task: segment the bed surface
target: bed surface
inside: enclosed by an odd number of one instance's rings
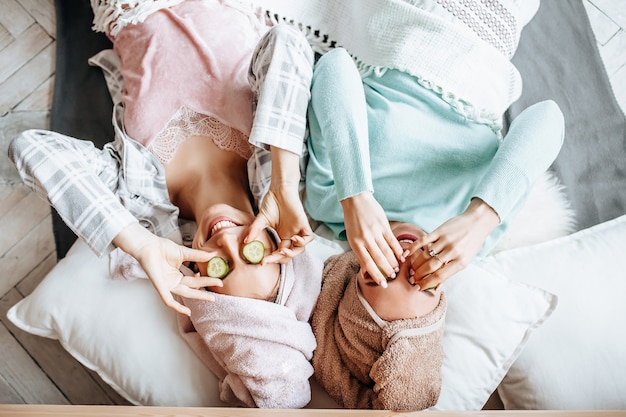
[[[616,102],[601,62],[583,4],[580,0],[544,0],[538,13],[523,32],[519,49],[514,59],[524,79],[524,93],[506,115],[509,121],[529,105],[545,99],[553,99],[561,106],[566,120],[565,144],[552,168],[566,188],[567,195],[578,215],[577,229],[581,230],[624,215],[626,208],[626,119]],[[91,8],[85,0],[66,0],[55,2],[57,10],[57,69],[50,129],[72,136],[94,141],[98,147],[112,139],[111,104],[101,70],[88,66],[87,59],[102,49],[112,47],[105,35],[91,32]],[[61,415],[170,415],[199,415],[196,408],[142,407],[116,407],[114,413],[108,407],[60,406],[16,406],[0,405],[0,416]],[[540,258],[545,253],[545,264],[581,245],[575,238],[553,245],[532,249],[524,259]],[[64,258],[77,238],[57,216],[52,215],[58,258]],[[611,254],[616,261],[621,257],[614,255],[623,244],[614,244],[603,251],[599,244],[610,240],[605,229],[596,232],[597,262],[601,263],[601,257]],[[277,415],[276,410],[236,410],[202,409],[202,415],[245,415]],[[626,415],[626,411],[618,412],[578,412],[519,411],[520,415],[550,416],[555,415]],[[608,265],[602,272],[606,287],[613,287],[609,282],[619,283],[626,282],[626,276]],[[289,415],[319,415],[356,414],[346,410],[288,410]],[[618,243],[626,231],[626,216],[619,225],[622,234],[612,239]],[[437,412],[443,415],[476,415],[476,413]],[[616,408],[626,408],[626,397],[617,396],[622,402]],[[390,412],[370,412],[371,415],[394,415]],[[490,416],[505,415],[502,411],[489,411]],[[585,277],[581,275],[577,283],[582,287]],[[620,326],[626,329],[625,323],[612,318]],[[619,358],[626,362],[626,353],[621,353]],[[568,294],[563,294],[562,301],[567,301]],[[616,348],[624,344],[612,343]],[[623,378],[613,382],[626,382]],[[606,335],[614,334],[607,329]],[[516,273],[513,265],[511,275]],[[500,267],[507,262],[498,262]]]

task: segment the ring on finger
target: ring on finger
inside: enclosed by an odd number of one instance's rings
[[[434,256],[442,265],[441,267],[447,266],[446,265],[450,262],[446,260],[445,261],[441,259],[438,255],[434,255]]]
[[[438,254],[438,252],[433,249],[432,248],[432,243],[428,245],[428,252],[431,258],[432,257],[436,257]]]

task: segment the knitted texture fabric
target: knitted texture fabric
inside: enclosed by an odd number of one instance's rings
[[[416,77],[425,86],[433,90],[459,112],[470,119],[500,128],[502,114],[521,94],[522,81],[519,72],[509,61],[517,47],[521,30],[538,9],[538,1],[503,0],[467,1],[443,0],[439,1],[383,0],[330,2],[323,0],[308,0],[304,2],[273,0],[260,0],[261,5],[267,9],[270,18],[295,24],[306,34],[321,53],[334,46],[342,46],[353,56],[362,72],[383,72],[389,68],[404,71]]]
[[[191,311],[191,316],[178,314],[179,331],[195,353],[219,379],[220,400],[231,405],[245,407],[272,408],[302,408],[312,399],[309,379],[314,372],[310,362],[316,343],[309,321],[310,316],[319,295],[323,264],[321,260],[305,251],[281,267],[281,286],[276,302],[220,294],[216,293],[214,302],[185,298],[181,300]]]
[[[445,293],[433,311],[422,317],[384,322],[382,327],[372,318],[359,294],[356,283],[356,275],[359,270],[359,262],[352,251],[329,259],[325,264],[322,288],[311,322],[318,345],[312,358],[316,378],[334,400],[343,407],[365,409],[369,408],[399,410],[420,410],[436,405],[442,385],[441,370],[443,362],[443,350],[442,341],[447,303]]]

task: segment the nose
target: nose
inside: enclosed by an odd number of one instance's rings
[[[241,235],[232,230],[225,229],[218,234],[216,241],[216,245],[233,261],[239,260],[239,253],[240,241]]]

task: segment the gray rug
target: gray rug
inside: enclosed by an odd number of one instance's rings
[[[559,104],[564,114],[566,124],[564,147],[552,167],[567,188],[567,194],[577,215],[577,228],[582,229],[619,216],[626,213],[626,119],[615,98],[597,48],[595,37],[591,29],[585,8],[580,0],[543,0],[539,12],[522,33],[522,38],[514,62],[522,74],[524,85],[523,95],[510,109],[509,115],[513,117],[529,105],[545,99],[553,99]]]

